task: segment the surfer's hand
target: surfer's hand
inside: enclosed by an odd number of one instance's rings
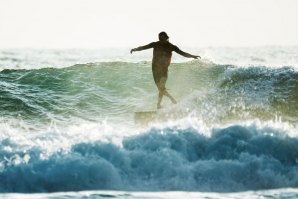
[[[135,48],[133,50],[132,48],[130,52],[132,55],[132,52],[136,51]]]
[[[197,58],[201,59],[201,57],[199,56],[193,56],[194,59],[199,59]]]

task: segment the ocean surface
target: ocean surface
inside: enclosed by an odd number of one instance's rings
[[[181,48],[185,51],[202,56],[202,60],[192,60],[174,54],[166,87],[178,102],[173,106],[167,98],[163,98],[162,109],[153,117],[140,124],[135,117],[135,112],[155,111],[158,93],[152,77],[151,66],[152,50],[143,51],[130,54],[128,49],[109,48],[96,50],[76,49],[43,50],[35,49],[0,49],[0,198],[209,198],[298,198],[298,46],[287,47],[269,46],[249,48]]]

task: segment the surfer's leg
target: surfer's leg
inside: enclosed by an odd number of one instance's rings
[[[166,76],[162,77],[161,77],[157,84],[157,85],[159,92],[157,107],[158,109],[161,108],[161,103],[163,96],[164,95],[168,97],[174,105],[175,104],[177,103],[175,99],[168,93],[165,87],[166,82],[167,78]]]
[[[171,101],[174,105],[175,104],[177,103],[175,99],[168,93],[165,87],[165,86],[167,79],[167,70],[165,71],[153,70],[153,74],[154,80],[159,91],[157,106],[158,109],[162,108],[161,107],[161,102],[163,98],[163,95],[167,96]]]
[[[175,104],[177,103],[175,99],[169,94],[165,87],[166,82],[167,80],[167,76],[163,77],[160,79],[159,86],[161,92],[162,90],[162,95],[164,95],[168,97],[174,105]]]
[[[159,93],[157,107],[157,109],[160,109],[161,107],[161,103],[163,96],[164,95],[168,97],[174,105],[175,104],[177,103],[175,99],[165,90],[161,91],[160,89]]]
[[[173,104],[177,104],[177,101],[165,90],[163,93],[163,95],[167,96],[171,101]]]
[[[156,79],[156,84],[158,88],[159,92],[157,106],[158,109],[162,108],[161,107],[161,103],[164,93],[166,89],[165,88],[165,82],[164,77],[160,77],[157,81]]]
[[[159,93],[157,105],[157,109],[160,109],[161,107],[161,103],[163,96],[163,92],[161,91],[159,91]]]
[[[160,72],[157,70],[152,70],[154,79],[154,81],[157,87],[159,92],[158,97],[157,105],[157,109],[160,109],[161,107],[161,103],[163,96],[163,88],[161,86],[160,81],[162,77]]]

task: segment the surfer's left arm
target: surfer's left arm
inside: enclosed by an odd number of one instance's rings
[[[131,49],[130,53],[137,51],[145,50],[151,48],[155,47],[154,46],[154,42],[151,43],[147,45],[143,46],[142,46],[135,48]]]
[[[190,58],[198,59],[198,58],[202,59],[201,58],[200,56],[190,54],[185,52],[181,50],[176,46],[175,45],[174,50],[175,52],[185,57]]]

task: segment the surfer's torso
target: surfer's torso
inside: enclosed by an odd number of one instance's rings
[[[159,81],[160,83],[161,78],[167,78],[168,68],[171,62],[172,52],[172,51],[176,51],[177,47],[169,42],[167,41],[159,41],[151,43],[151,44],[153,48],[152,70],[155,83],[158,84]]]
[[[157,69],[163,70],[161,69],[168,70],[167,69],[170,64],[172,55],[172,51],[175,51],[177,47],[169,42],[167,41],[164,42],[160,41],[156,41],[158,42],[153,42],[152,45],[154,50],[153,51],[153,55],[152,64],[153,70],[155,69],[159,70]]]

